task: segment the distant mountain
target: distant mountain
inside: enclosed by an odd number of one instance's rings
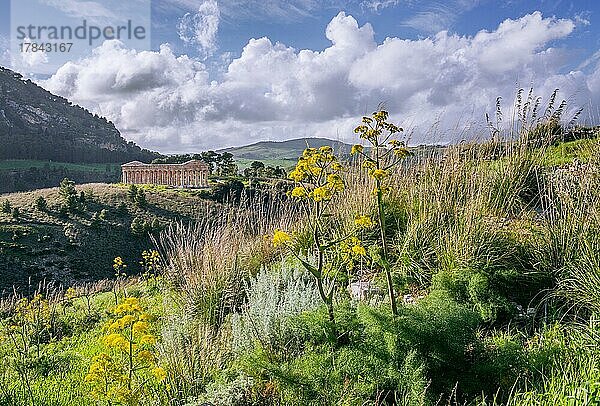
[[[233,147],[224,149],[216,152],[230,152],[236,159],[251,160],[274,160],[291,161],[296,160],[308,146],[316,148],[327,145],[333,147],[336,154],[341,155],[349,154],[351,149],[351,145],[338,141],[322,138],[302,138],[278,142],[276,141],[264,141],[241,147]]]
[[[132,142],[126,141],[115,127],[113,123],[88,111],[80,106],[74,105],[66,99],[48,92],[28,79],[24,80],[22,75],[0,66],[0,160],[14,159],[43,160],[84,163],[116,163],[136,160],[149,162],[161,154],[142,149]]]

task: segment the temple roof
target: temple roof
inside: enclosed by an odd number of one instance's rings
[[[174,167],[193,167],[200,168],[200,167],[208,169],[208,165],[204,162],[199,160],[191,160],[186,162],[177,164],[149,164],[138,161],[134,161],[120,165],[123,167],[146,167],[159,168],[163,167],[167,168]]]

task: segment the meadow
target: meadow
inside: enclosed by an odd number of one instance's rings
[[[152,236],[136,261],[123,259],[118,251],[110,269],[112,279],[65,288],[41,283],[34,294],[8,296],[1,302],[0,405],[443,405],[594,405],[600,401],[599,339],[600,285],[600,145],[599,138],[561,142],[554,109],[536,119],[531,106],[519,106],[519,120],[508,135],[493,129],[489,141],[448,146],[438,156],[414,160],[412,165],[402,164],[411,151],[402,141],[402,131],[381,111],[357,121],[353,162],[340,161],[330,148],[307,149],[290,175],[289,199],[267,198],[265,194],[244,197],[190,223],[174,223]],[[156,199],[166,191],[147,189],[148,199]]]

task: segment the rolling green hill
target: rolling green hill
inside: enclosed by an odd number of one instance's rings
[[[245,146],[228,148],[217,151],[218,153],[228,152],[233,155],[241,169],[249,166],[252,161],[263,161],[266,165],[287,167],[292,166],[297,162],[297,159],[307,147],[311,147],[318,148],[325,145],[332,146],[338,155],[345,155],[350,153],[351,145],[338,141],[322,138],[301,138],[297,139],[284,141],[263,141]]]

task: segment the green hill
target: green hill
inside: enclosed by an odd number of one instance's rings
[[[113,276],[112,263],[115,256],[121,256],[128,263],[137,264],[141,252],[152,245],[147,231],[154,232],[165,227],[175,221],[190,222],[201,218],[212,203],[192,194],[165,188],[146,188],[147,207],[141,209],[129,200],[125,185],[88,184],[77,187],[78,192],[84,192],[85,200],[80,211],[75,214],[61,215],[60,208],[61,200],[57,188],[38,190],[34,192],[0,195],[0,203],[9,202],[12,208],[18,208],[20,213],[17,219],[10,214],[0,213],[0,291],[10,289],[15,284],[21,288],[27,285],[29,278],[34,284],[44,279],[69,285],[75,281],[94,280]],[[37,209],[34,201],[41,196],[48,202],[48,210],[44,212]]]
[[[322,146],[332,146],[338,155],[345,155],[350,153],[351,145],[338,141],[322,138],[302,138],[284,141],[263,141],[240,147],[232,147],[216,151],[220,153],[227,152],[232,154],[242,169],[248,166],[253,161],[261,161],[268,165],[288,167],[294,165],[297,161],[297,159],[307,147],[311,147],[318,148]]]

